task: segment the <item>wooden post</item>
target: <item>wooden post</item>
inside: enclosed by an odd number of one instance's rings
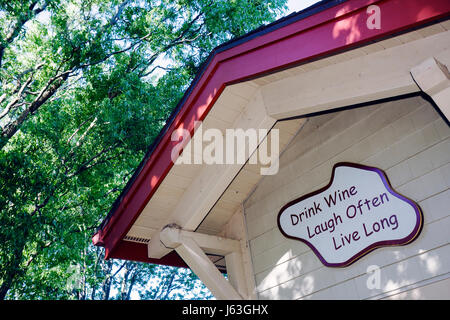
[[[235,254],[225,256],[228,277],[230,281],[239,293],[246,299],[254,300],[257,299],[256,287],[248,241],[247,230],[245,223],[244,210],[242,204],[229,221],[220,235],[229,238],[239,240],[241,246],[239,255]]]

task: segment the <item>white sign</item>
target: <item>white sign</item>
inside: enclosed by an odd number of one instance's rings
[[[420,232],[423,220],[420,208],[414,201],[394,191],[383,171],[377,168],[350,163],[338,163],[333,168],[332,176],[329,184],[321,189],[301,197],[285,205],[280,211],[278,217],[278,226],[284,236],[302,241],[309,245],[324,265],[331,267],[340,267],[349,265],[372,250],[382,246],[399,245],[404,245],[414,240]]]

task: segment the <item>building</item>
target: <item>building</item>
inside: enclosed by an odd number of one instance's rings
[[[321,2],[216,48],[207,61],[93,238],[94,244],[105,247],[106,257],[190,267],[219,299],[327,299],[450,298],[450,127],[450,3],[446,0],[331,0]],[[204,159],[205,149],[196,147],[210,128],[209,139],[227,136],[227,130],[238,129],[247,134],[245,160],[221,164],[204,161],[176,164],[172,160],[173,150],[182,151],[180,157]],[[275,161],[253,163],[250,156],[270,149]],[[254,132],[258,143],[251,143],[250,132]],[[179,140],[187,132],[192,138]],[[229,281],[220,273],[227,272]]]

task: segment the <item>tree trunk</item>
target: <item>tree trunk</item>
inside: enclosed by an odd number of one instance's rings
[[[31,105],[22,112],[17,119],[7,124],[2,130],[0,140],[0,149],[2,149],[15,134],[19,130],[23,123],[26,119],[40,108],[61,86],[67,79],[70,73],[66,72],[60,78],[56,80],[53,84],[49,83],[47,89],[35,100],[31,104]]]
[[[23,257],[23,251],[25,247],[26,243],[26,237],[28,233],[27,230],[23,236],[18,238],[22,240],[16,245],[13,256],[14,257],[11,263],[1,267],[7,267],[6,275],[3,279],[2,284],[0,288],[0,300],[4,300],[15,279],[20,272],[20,265],[22,261]]]
[[[130,263],[127,262],[125,267],[125,271],[123,277],[121,286],[120,299],[122,300],[126,300],[127,292],[127,286],[128,278],[130,274],[131,269],[130,268]]]
[[[106,266],[107,265],[105,278],[103,282],[102,288],[103,292],[102,296],[102,300],[109,300],[109,297],[111,288],[112,276],[111,274],[113,262],[110,260],[108,261],[106,261]]]

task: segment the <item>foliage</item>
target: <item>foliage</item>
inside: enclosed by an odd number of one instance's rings
[[[90,238],[135,169],[208,54],[215,46],[272,20],[285,8],[285,0],[264,1],[260,0],[124,0],[0,0],[0,268],[0,299],[128,299],[135,290],[142,299],[181,298],[198,283],[189,271],[122,261],[104,261],[101,250],[90,245]],[[81,285],[69,286],[73,268],[77,268]],[[208,293],[199,287],[199,297],[208,297]],[[178,287],[186,290],[173,291]]]

